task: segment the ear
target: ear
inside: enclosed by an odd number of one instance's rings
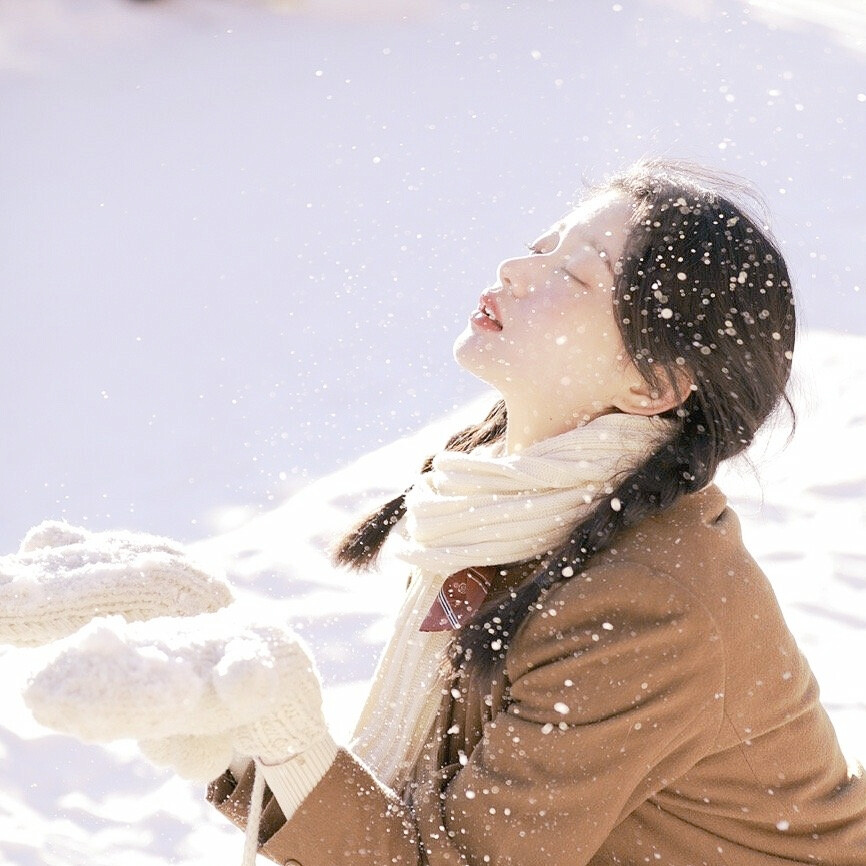
[[[694,389],[693,379],[684,368],[677,368],[671,371],[664,371],[656,387],[645,381],[635,370],[635,375],[615,405],[621,411],[626,413],[646,416],[662,414],[682,404]]]

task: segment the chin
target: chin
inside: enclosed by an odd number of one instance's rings
[[[455,340],[452,352],[455,362],[465,370],[490,386],[498,390],[507,378],[507,374],[510,364],[497,355],[495,342],[488,336],[477,334],[469,325]]]
[[[457,337],[453,345],[452,352],[455,361],[461,366],[465,366],[465,358],[472,353],[472,348],[468,345],[471,343],[474,336],[471,326],[468,325]]]
[[[491,348],[489,338],[479,339],[479,335],[475,333],[470,324],[458,336],[454,342],[452,352],[454,360],[467,371],[487,381],[483,374],[484,370],[491,366]]]

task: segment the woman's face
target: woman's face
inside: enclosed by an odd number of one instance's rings
[[[466,330],[458,337],[453,351],[459,364],[503,393],[511,418],[514,410],[550,414],[552,406],[563,413],[560,433],[601,414],[619,409],[621,392],[640,379],[624,349],[612,308],[614,276],[626,240],[633,207],[624,195],[611,191],[590,198],[530,245],[529,253],[501,262],[496,283],[482,294],[478,308],[472,313]]]

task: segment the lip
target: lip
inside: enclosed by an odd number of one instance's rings
[[[470,318],[472,324],[482,330],[501,331],[503,327],[501,319],[501,313],[496,293],[488,290],[482,293],[480,297],[478,307],[472,314]]]

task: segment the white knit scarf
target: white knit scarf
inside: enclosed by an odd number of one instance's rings
[[[604,415],[579,428],[539,442],[514,455],[502,455],[502,443],[467,453],[445,451],[436,455],[430,471],[421,475],[406,496],[406,515],[393,531],[396,556],[414,566],[412,583],[397,617],[395,630],[381,658],[355,732],[352,749],[386,784],[398,787],[417,760],[435,720],[442,697],[441,666],[453,633],[418,631],[446,576],[466,567],[510,563],[554,550],[564,542],[572,528],[589,514],[600,495],[611,490],[617,477],[634,469],[671,434],[672,423],[658,418],[616,413]]]

